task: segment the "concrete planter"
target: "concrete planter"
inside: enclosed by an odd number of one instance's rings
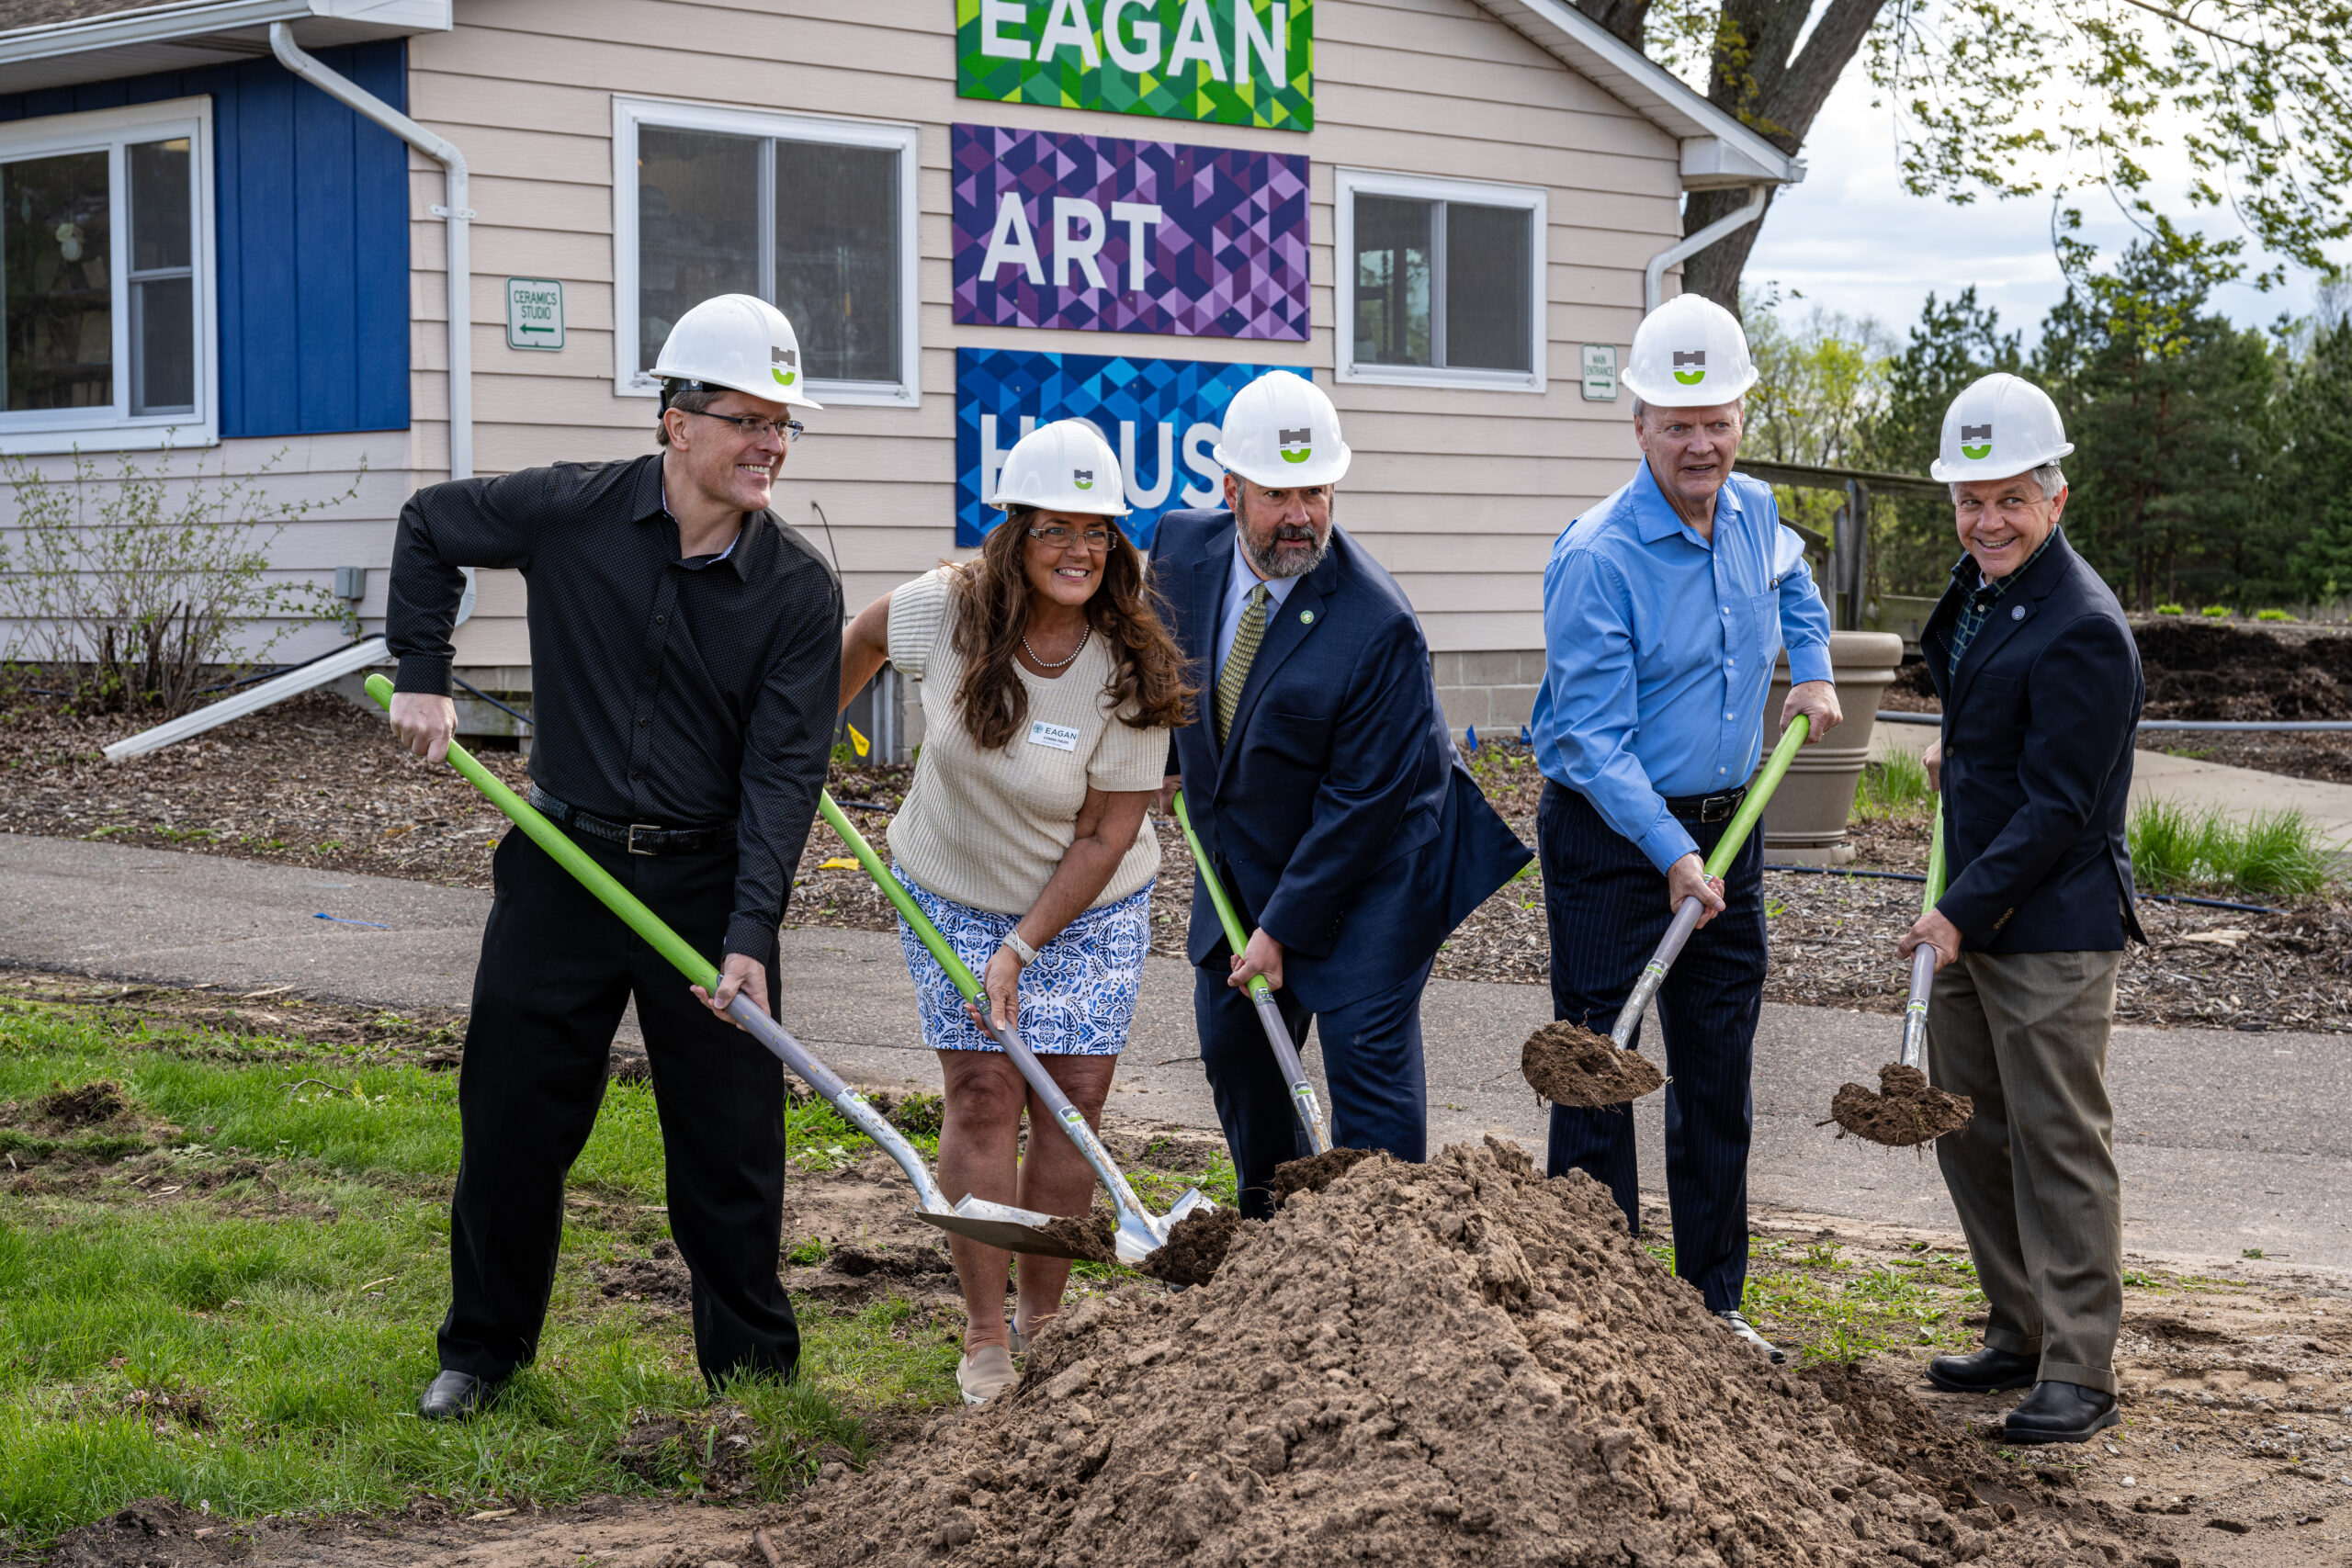
[[[1870,752],[1875,713],[1904,654],[1904,638],[1890,632],[1832,632],[1829,651],[1844,722],[1819,744],[1803,747],[1762,817],[1767,863],[1841,865],[1854,859],[1853,847],[1846,841],[1846,828],[1861,771]],[[1776,669],[1765,712],[1765,748],[1768,753],[1781,733],[1780,716],[1789,691],[1790,669],[1784,654]]]

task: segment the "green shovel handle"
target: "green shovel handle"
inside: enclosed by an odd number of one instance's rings
[[[447,761],[555,861],[577,879],[642,939],[695,984],[715,994],[718,981],[718,970],[593,860],[559,828],[488,770],[462,746],[453,741],[448,748]],[[364,683],[368,695],[389,710],[394,693],[391,682],[380,674],[370,675]]]
[[[1790,722],[1777,745],[1752,784],[1718,843],[1703,863],[1705,875],[1721,879],[1736,857],[1809,735],[1810,716],[1801,713]]]
[[[1193,856],[1203,886],[1206,889],[1233,953],[1238,955],[1244,952],[1248,942],[1231,901],[1214,871],[1204,848],[1191,822],[1182,793],[1180,788],[1173,796],[1173,812]],[[1249,988],[1253,998],[1264,999],[1272,993],[1262,975],[1251,976]]]
[[[820,812],[936,961],[967,1000],[987,1008],[981,985],[827,791],[820,793]]]
[[[1943,803],[1939,790],[1933,818],[1928,871],[1922,909],[1923,914],[1933,910],[1942,896],[1946,884],[1946,858],[1942,828],[1943,817]]]

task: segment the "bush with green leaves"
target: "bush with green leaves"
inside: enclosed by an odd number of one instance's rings
[[[358,483],[328,501],[273,499],[263,490],[278,457],[250,474],[206,473],[199,458],[192,473],[176,473],[168,447],[148,468],[127,453],[109,475],[88,454],[74,453],[71,478],[53,476],[30,460],[0,455],[0,475],[14,492],[13,527],[0,541],[0,617],[15,628],[7,658],[43,666],[45,682],[63,688],[75,707],[164,718],[187,711],[208,681],[225,670],[232,679],[260,666],[285,638],[324,620],[356,634],[349,607],[323,582],[275,576],[269,549],[287,525],[356,497]]]
[[[2255,618],[2259,622],[2290,623],[2297,618],[2285,610],[2273,607],[2262,609],[2256,613]]]
[[[2203,607],[2199,613],[2205,617],[2218,619],[2230,617],[2233,612],[2229,605],[2222,604],[2210,604]]]
[[[2186,615],[2185,606],[2177,603],[2164,603],[2155,606],[2154,613],[2159,615],[2169,616],[2180,616]]]

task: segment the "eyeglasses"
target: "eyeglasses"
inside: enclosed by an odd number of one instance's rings
[[[697,410],[678,410],[681,412],[729,423],[745,436],[754,438],[772,434],[789,446],[806,434],[804,425],[799,422],[788,419],[768,420],[754,416],[726,416]]]
[[[1080,543],[1091,551],[1108,551],[1114,534],[1107,527],[1090,527],[1081,533],[1066,525],[1056,524],[1042,528],[1032,526],[1026,530],[1029,536],[1053,548],[1066,551]]]

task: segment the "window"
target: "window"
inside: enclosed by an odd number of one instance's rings
[[[794,324],[814,397],[827,403],[913,406],[920,401],[915,225],[916,130],[904,127],[628,99],[616,99],[616,390],[625,395],[656,395],[650,372],[671,326],[682,312],[712,295],[741,291],[773,300]]]
[[[1338,172],[1339,380],[1542,391],[1546,378],[1542,238],[1545,232],[1545,195],[1541,189],[1341,170]]]
[[[0,126],[0,450],[21,452],[210,443],[217,434],[211,374],[213,338],[208,98],[189,98],[119,110],[27,119]]]

